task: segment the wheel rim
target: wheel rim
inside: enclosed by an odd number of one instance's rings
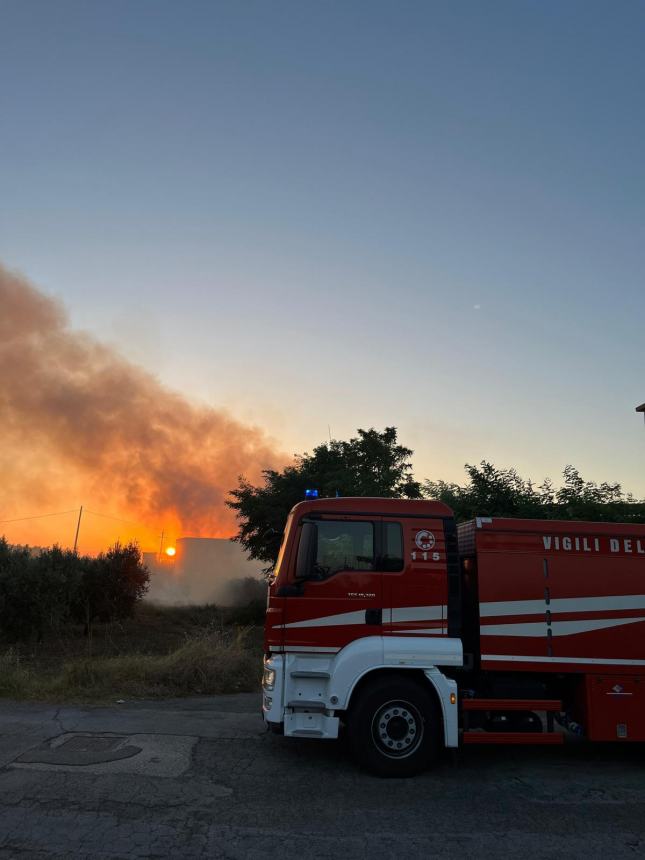
[[[402,700],[392,700],[379,707],[372,721],[372,739],[379,752],[389,758],[404,758],[409,756],[417,750],[422,741],[424,732],[424,722],[421,714],[417,707],[408,701]]]

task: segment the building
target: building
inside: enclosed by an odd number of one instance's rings
[[[148,599],[163,603],[186,604],[216,603],[222,605],[233,605],[245,601],[244,594],[251,592],[253,583],[242,584],[249,579],[261,584],[263,563],[249,561],[241,546],[229,539],[185,537],[178,539],[175,546],[176,554],[172,558],[164,555],[160,558],[157,553],[144,553],[144,561],[152,574]]]

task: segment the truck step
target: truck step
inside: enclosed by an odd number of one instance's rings
[[[544,711],[548,712],[553,711],[558,712],[562,711],[562,702],[558,700],[551,700],[509,699],[461,699],[461,710],[486,711]]]
[[[326,679],[330,679],[331,675],[329,672],[321,671],[317,671],[298,670],[290,672],[290,676],[293,678],[303,678]]]
[[[491,732],[465,731],[462,735],[462,742],[465,744],[495,744],[556,745],[563,744],[564,740],[564,736],[560,733],[546,732]]]
[[[309,710],[324,711],[326,708],[326,704],[321,701],[312,701],[302,700],[289,701],[287,705],[288,708],[303,708]]]

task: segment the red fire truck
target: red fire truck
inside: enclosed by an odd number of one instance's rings
[[[290,511],[268,599],[263,687],[263,718],[273,729],[291,737],[337,738],[342,724],[358,761],[377,774],[404,776],[423,770],[441,749],[467,744],[561,744],[570,729],[593,741],[645,741],[645,525],[492,518],[481,517],[457,527],[452,511],[441,502],[374,498],[332,498],[301,502]]]

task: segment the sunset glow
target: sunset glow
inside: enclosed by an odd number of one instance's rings
[[[170,557],[174,557],[176,553],[176,548],[174,547],[167,547],[165,551],[166,555]]]
[[[234,514],[223,503],[241,473],[255,481],[266,467],[278,465],[283,460],[261,430],[232,418],[227,412],[197,403],[161,384],[152,374],[124,359],[116,350],[70,327],[63,306],[21,277],[0,266],[0,365],[3,369],[0,396],[5,409],[1,454],[0,533],[10,542],[43,547],[55,543],[93,555],[117,542],[137,541],[143,551],[158,551],[161,532],[209,537],[230,536],[235,530]],[[47,394],[56,391],[55,401]]]
[[[369,15],[331,3],[293,14],[290,6],[196,3],[197,13],[162,0],[163,15],[150,4],[86,4],[18,3],[3,4],[3,27],[11,50],[0,50],[1,79],[13,82],[3,105],[3,205],[0,209],[0,532],[12,544],[61,547],[92,555],[129,540],[174,567],[166,545],[183,537],[232,537],[240,526],[227,502],[240,477],[257,487],[266,470],[281,470],[324,441],[349,439],[361,428],[396,426],[401,443],[413,450],[414,479],[464,483],[464,465],[488,461],[539,483],[573,464],[587,480],[617,482],[638,498],[645,497],[645,430],[633,408],[645,398],[642,368],[643,264],[642,113],[643,4],[494,4],[413,3],[402,16],[397,4],[365,4]],[[168,124],[166,94],[182,93],[179,121]],[[87,114],[96,104],[119,108]]]

